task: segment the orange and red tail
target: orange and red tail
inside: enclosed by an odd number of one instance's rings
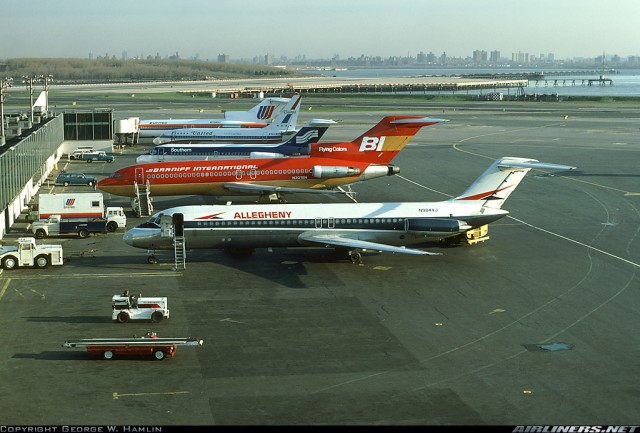
[[[420,116],[387,116],[377,124],[352,142],[332,143],[316,143],[312,145],[311,155],[328,157],[348,160],[368,162],[378,164],[389,164],[421,128],[447,120],[442,119],[428,118]]]

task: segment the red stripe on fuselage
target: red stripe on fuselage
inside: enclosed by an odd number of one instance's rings
[[[505,187],[500,189],[499,189],[486,192],[470,196],[457,198],[457,200],[481,200],[509,188],[513,186],[514,185],[509,185]]]

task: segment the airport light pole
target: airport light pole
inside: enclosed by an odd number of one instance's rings
[[[46,97],[45,104],[45,108],[48,112],[49,108],[48,103],[48,89],[50,85],[51,84],[49,83],[53,81],[53,75],[50,74],[44,77],[44,83],[45,99]]]
[[[33,98],[33,88],[34,82],[38,82],[42,80],[43,75],[36,75],[32,76],[22,76],[22,83],[27,84],[29,90],[30,102],[30,115],[31,127],[33,128],[34,121]]]
[[[4,102],[6,97],[6,93],[4,93],[4,89],[8,88],[12,86],[13,78],[9,77],[6,77],[2,80],[0,80],[0,145],[4,145],[5,139],[5,130],[4,126],[5,122],[4,117]]]

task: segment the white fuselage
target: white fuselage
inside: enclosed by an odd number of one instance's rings
[[[309,245],[300,237],[302,233],[323,233],[338,234],[355,239],[401,246],[418,244],[461,234],[469,229],[490,223],[508,214],[505,210],[483,208],[480,201],[463,202],[451,200],[434,203],[354,203],[332,204],[278,204],[270,205],[186,206],[173,208],[156,214],[146,223],[131,229],[124,235],[125,242],[134,247],[152,249],[172,249],[173,241],[172,232],[161,224],[161,215],[183,214],[185,244],[187,248],[243,248],[288,247]]]

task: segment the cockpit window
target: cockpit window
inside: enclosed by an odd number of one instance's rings
[[[154,229],[159,228],[159,225],[154,222],[150,221],[148,221],[144,223],[139,225],[138,227],[141,228],[152,228]]]
[[[115,172],[113,173],[108,177],[111,178],[115,178],[113,179],[120,178],[123,176],[121,173]]]

